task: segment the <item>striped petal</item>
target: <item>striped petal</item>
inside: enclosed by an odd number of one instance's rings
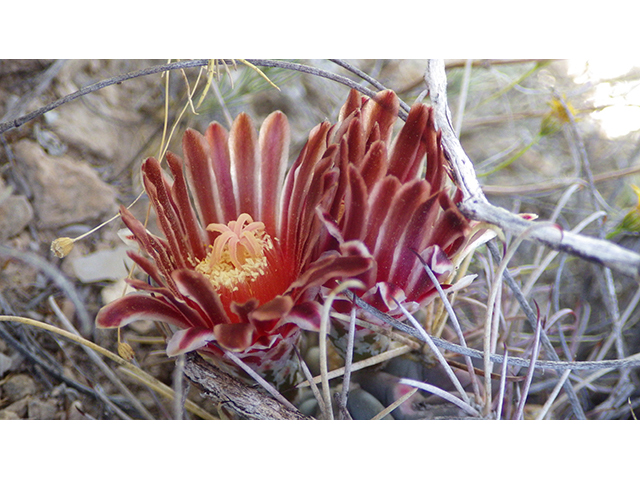
[[[117,328],[122,327],[136,321],[143,320],[158,321],[174,325],[180,328],[185,328],[189,327],[188,320],[182,315],[180,311],[163,301],[145,294],[136,293],[132,293],[118,299],[101,308],[96,317],[96,325],[100,328]]]
[[[173,357],[182,354],[197,350],[204,347],[210,342],[216,340],[213,330],[200,328],[189,328],[176,331],[168,343],[166,350],[168,356]]]

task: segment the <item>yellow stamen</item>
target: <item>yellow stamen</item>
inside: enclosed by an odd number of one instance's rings
[[[236,291],[240,283],[251,282],[260,276],[264,274],[268,265],[265,253],[273,248],[271,237],[266,233],[262,222],[255,222],[249,214],[243,213],[236,221],[230,221],[228,225],[220,224],[210,224],[206,230],[220,233],[210,250],[206,258],[197,265],[195,270],[208,277],[215,289],[225,288],[231,291]]]

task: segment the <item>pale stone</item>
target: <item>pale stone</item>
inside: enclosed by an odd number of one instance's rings
[[[28,140],[22,140],[14,145],[14,152],[33,190],[34,196],[34,206],[41,227],[50,228],[97,219],[105,215],[116,211],[116,193],[114,189],[99,178],[97,174],[89,165],[76,161],[67,155],[54,157],[49,155],[37,144]]]

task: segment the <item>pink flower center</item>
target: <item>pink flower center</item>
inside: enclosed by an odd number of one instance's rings
[[[274,247],[271,237],[267,234],[263,223],[254,221],[249,214],[243,213],[236,221],[230,221],[228,225],[220,224],[211,224],[207,226],[207,230],[221,233],[216,239],[205,258],[194,269],[206,276],[217,291],[235,292],[252,283],[270,269],[267,255]]]

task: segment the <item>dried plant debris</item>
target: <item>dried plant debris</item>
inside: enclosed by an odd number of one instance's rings
[[[632,419],[640,415],[640,308],[640,209],[640,171],[637,127],[622,107],[633,103],[639,67],[613,74],[597,73],[596,64],[541,60],[408,61],[392,60],[343,61],[197,60],[163,62],[102,60],[4,60],[0,68],[0,419],[510,419]],[[218,266],[226,261],[226,269],[271,277],[254,289],[244,275],[223,293]],[[127,306],[127,313],[106,305]]]

